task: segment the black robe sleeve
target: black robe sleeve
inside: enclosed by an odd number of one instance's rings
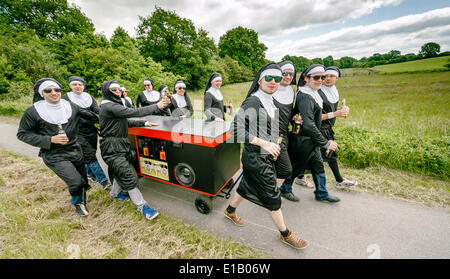
[[[297,98],[297,105],[299,113],[302,118],[303,122],[302,127],[303,130],[302,135],[308,136],[317,146],[324,147],[326,146],[328,142],[322,134],[316,124],[315,113],[316,113],[315,106],[316,104],[313,98],[309,96],[303,96],[303,98]],[[321,116],[321,109],[319,108],[320,118]]]
[[[17,138],[22,141],[33,146],[38,147],[44,149],[51,149],[51,136],[38,134],[39,124],[38,119],[33,115],[34,107],[29,107],[25,112],[20,121],[19,128],[17,134]]]
[[[211,94],[207,93],[205,93],[204,98],[204,112],[206,116],[207,120],[215,120],[216,116],[210,111],[212,106],[213,101],[212,98]]]
[[[257,125],[254,124],[257,123],[257,115],[259,106],[259,102],[255,99],[258,97],[249,97],[243,102],[240,108],[237,112],[232,123],[230,128],[230,132],[234,137],[237,142],[244,143],[248,143],[252,142],[254,138],[258,136]]]

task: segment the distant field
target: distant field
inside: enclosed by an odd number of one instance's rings
[[[446,71],[450,69],[444,66],[450,63],[450,56],[444,56],[442,57],[438,57],[426,59],[416,60],[407,62],[399,63],[384,65],[376,66],[372,68],[373,70],[383,72],[381,73],[386,73],[390,74],[395,73],[418,72]]]

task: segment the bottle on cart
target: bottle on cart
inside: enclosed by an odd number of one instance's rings
[[[164,146],[161,146],[161,149],[159,153],[160,155],[160,160],[166,161],[166,155],[164,150]]]
[[[147,157],[149,157],[149,153],[148,142],[146,138],[143,143],[143,155]]]

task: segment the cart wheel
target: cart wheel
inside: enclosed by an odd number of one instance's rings
[[[211,199],[200,196],[195,200],[195,206],[198,211],[203,214],[208,214],[212,209],[212,201]]]

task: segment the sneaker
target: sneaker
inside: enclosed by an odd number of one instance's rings
[[[121,192],[115,197],[113,198],[125,201],[130,200],[130,198],[126,196],[125,196],[123,192]]]
[[[95,176],[87,176],[87,178],[89,182],[93,183],[97,182],[97,180]]]
[[[112,186],[110,182],[107,180],[104,181],[100,183],[102,185],[102,189],[105,190],[106,190]]]
[[[341,189],[348,187],[358,186],[358,182],[356,181],[352,181],[345,179],[341,182],[336,182],[336,188]]]
[[[317,201],[325,202],[336,203],[340,201],[341,200],[337,197],[328,195],[327,197],[320,199],[318,199],[316,198]]]
[[[236,215],[236,212],[230,213],[225,209],[224,215],[234,223],[235,225],[240,226],[244,226],[244,223],[242,219]]]
[[[74,207],[75,205],[75,210],[78,215],[83,217],[88,215],[89,213],[86,208],[84,204],[80,203],[81,204],[75,204]]]
[[[145,218],[149,220],[151,220],[158,216],[159,214],[160,213],[156,210],[152,208],[147,205],[144,205],[142,209],[142,212]]]
[[[308,242],[298,237],[291,232],[289,232],[288,236],[284,237],[280,234],[280,238],[282,242],[296,249],[303,249],[307,247],[308,246]]]
[[[282,197],[288,200],[295,202],[299,202],[301,200],[291,192],[289,193],[285,193],[287,194],[281,193],[281,195]]]
[[[297,177],[295,178],[294,183],[301,186],[310,188],[314,188],[315,187],[313,183],[306,179],[306,176],[302,176],[304,177],[302,178],[301,179]]]

